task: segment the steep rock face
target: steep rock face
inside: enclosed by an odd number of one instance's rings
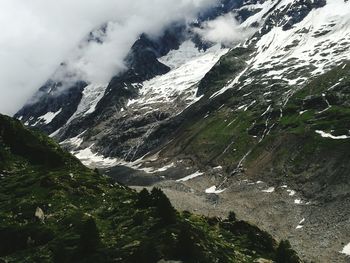
[[[281,1],[269,10],[263,28],[267,28],[271,25],[272,17],[276,25],[264,33],[260,30],[244,45],[233,49],[223,57],[200,82],[198,92],[205,95],[199,102],[182,114],[179,127],[171,137],[171,143],[162,151],[166,157],[190,156],[195,162],[205,166],[213,167],[220,165],[226,167],[227,174],[234,175],[241,172],[247,162],[249,175],[261,176],[261,171],[273,168],[266,177],[274,181],[279,177],[275,174],[281,174],[281,181],[290,179],[284,177],[290,172],[298,174],[302,170],[306,175],[315,172],[314,167],[318,165],[322,168],[319,173],[325,176],[300,176],[300,186],[307,181],[315,187],[308,190],[306,184],[304,191],[313,196],[326,197],[332,190],[320,192],[321,185],[334,184],[334,176],[322,169],[331,169],[340,175],[345,167],[341,168],[332,162],[336,160],[343,160],[348,158],[343,148],[349,138],[346,113],[349,101],[347,97],[348,84],[347,80],[349,55],[345,47],[349,45],[350,15],[350,7],[348,2],[336,1],[325,3],[315,1],[313,7],[303,20],[289,29],[284,27],[291,21],[283,12],[290,14],[301,8],[294,1]],[[280,163],[272,162],[258,164],[264,147],[268,147],[277,135],[279,143],[275,147],[284,149],[286,160],[281,161],[283,154],[274,153],[274,146],[267,152],[289,167],[284,166],[277,172]],[[307,153],[300,154],[304,145],[309,145],[308,154],[319,153],[318,157],[310,159],[299,167],[293,156],[307,159]],[[329,160],[322,161],[327,143],[335,143],[332,148],[337,149]],[[348,178],[344,177],[336,185],[349,184]],[[343,146],[337,144],[336,139],[343,139]],[[299,180],[292,177],[290,181],[294,183]],[[293,154],[288,151],[292,149]],[[261,168],[252,169],[257,166]]]
[[[78,117],[83,117],[92,113],[97,109],[100,109],[97,114],[101,114],[104,110],[97,106],[99,102],[103,103],[107,109],[113,104],[113,106],[118,105],[118,101],[122,101],[133,96],[133,91],[127,92],[122,91],[124,83],[129,83],[139,82],[167,72],[169,68],[157,61],[157,57],[166,49],[171,48],[162,45],[168,45],[166,38],[175,37],[167,32],[157,42],[150,40],[147,36],[143,35],[135,43],[132,47],[126,59],[127,71],[114,77],[108,85],[103,85],[96,83],[87,83],[81,80],[76,81],[75,73],[69,73],[70,69],[63,64],[60,67],[50,80],[35,94],[31,102],[23,107],[15,116],[20,119],[29,126],[37,127],[50,134]],[[47,112],[56,113],[53,119],[44,121],[40,121]],[[93,38],[89,35],[88,42],[99,42],[101,38]],[[108,93],[110,98],[106,100],[105,93]],[[60,108],[65,111],[59,112]],[[136,88],[134,92],[138,92]]]
[[[350,42],[349,35],[349,3],[343,0],[327,1],[268,0],[264,1],[224,1],[216,7],[201,14],[197,22],[188,27],[181,24],[175,24],[156,40],[143,35],[135,43],[126,59],[127,71],[112,78],[111,82],[103,87],[95,84],[84,84],[85,88],[73,89],[77,99],[72,101],[69,113],[61,112],[59,106],[55,106],[51,113],[52,122],[43,121],[48,99],[51,95],[46,95],[33,106],[25,106],[16,116],[26,123],[50,132],[56,131],[53,135],[78,154],[83,151],[89,150],[103,155],[132,161],[158,149],[175,138],[174,142],[179,140],[183,146],[191,134],[189,126],[199,123],[199,127],[211,127],[205,144],[201,144],[201,150],[197,160],[201,163],[214,162],[220,159],[220,163],[229,164],[228,170],[233,169],[251,149],[253,145],[261,142],[279,122],[284,115],[286,105],[291,97],[311,80],[349,59],[347,48]],[[201,22],[214,18],[231,11],[241,23],[240,28],[256,28],[257,32],[243,44],[229,50],[202,41],[192,28],[201,27]],[[218,116],[224,111],[230,112],[242,121],[233,126],[235,118],[224,115],[231,125],[221,131],[226,135],[218,140],[214,126],[221,125]],[[312,105],[321,109],[327,105],[325,99],[318,97],[312,97],[305,100],[305,105]],[[196,146],[201,140],[193,139],[190,144],[194,148],[187,153],[197,155]],[[187,152],[188,146],[171,149],[175,154]],[[235,147],[234,142],[239,138],[246,142]],[[101,41],[99,37],[90,37],[91,41]],[[231,147],[236,151],[226,157]],[[215,123],[211,123],[211,115],[216,118]],[[197,138],[203,132],[195,131]],[[210,154],[206,156],[207,149]]]
[[[166,56],[160,59],[164,63],[174,67],[171,71],[165,74],[141,83],[134,83],[127,85],[123,82],[121,90],[128,92],[137,89],[133,97],[124,100],[121,104],[121,109],[116,109],[116,104],[109,108],[102,104],[103,98],[101,101],[101,107],[105,114],[98,114],[98,108],[90,117],[97,113],[100,118],[91,120],[97,125],[91,128],[84,132],[84,127],[81,123],[77,122],[76,126],[70,125],[70,129],[77,127],[79,130],[78,135],[83,132],[84,141],[81,148],[88,147],[92,142],[96,142],[96,146],[100,148],[100,151],[106,155],[113,156],[117,156],[123,159],[132,160],[145,154],[155,147],[159,145],[159,141],[150,139],[150,143],[145,143],[151,134],[161,126],[167,123],[172,117],[177,115],[184,109],[197,100],[196,95],[196,89],[194,86],[220,57],[226,50],[222,50],[217,46],[211,48],[205,52],[199,52],[192,42],[188,41],[183,43],[179,49],[175,52],[171,52]],[[110,100],[110,95],[105,98]],[[65,143],[70,143],[69,138]],[[116,88],[112,92],[116,94]]]
[[[26,125],[36,127],[50,134],[58,129],[56,128],[63,126],[72,115],[77,111],[80,100],[81,101],[83,94],[83,90],[88,86],[86,82],[80,81],[76,82],[66,89],[59,91],[63,84],[60,82],[49,80],[45,85],[41,87],[37,95],[32,100],[34,101],[24,106],[15,116],[25,123]],[[36,97],[40,95],[40,99]]]
[[[80,148],[90,147],[93,143],[94,150],[106,155],[131,160],[140,157],[161,144],[162,141],[155,140],[145,143],[152,132],[200,98],[196,96],[197,84],[227,50],[211,43],[202,40],[195,29],[202,26],[204,22],[215,19],[220,15],[235,11],[236,18],[242,21],[260,10],[260,5],[265,1],[223,1],[215,7],[201,14],[196,21],[189,25],[178,23],[171,25],[161,36],[156,39],[143,35],[135,42],[125,60],[127,70],[113,77],[108,85],[102,85],[95,83],[86,83],[81,89],[74,86],[65,89],[77,93],[77,99],[71,101],[69,108],[69,113],[64,114],[60,112],[60,108],[52,110],[52,119],[45,122],[40,121],[46,113],[44,109],[49,108],[47,101],[52,101],[56,104],[61,105],[65,97],[61,94],[52,93],[49,87],[44,88],[49,91],[44,97],[40,93],[36,95],[36,103],[27,105],[15,115],[28,125],[40,128],[61,141],[69,142],[71,138],[83,137],[83,143]],[[107,31],[106,26],[89,35],[88,41],[101,43]],[[249,10],[248,14],[240,14],[241,10]],[[78,145],[71,145],[74,149]]]
[[[243,45],[233,49],[218,62],[199,83],[197,96],[205,95],[202,99],[174,118],[167,119],[159,128],[153,130],[147,138],[143,139],[142,146],[152,145],[135,157],[140,157],[148,151],[152,150],[153,142],[158,142],[155,146],[164,144],[175,137],[183,147],[189,141],[196,146],[188,152],[192,155],[200,154],[197,161],[204,163],[221,159],[220,164],[229,164],[232,170],[239,164],[243,157],[251,150],[252,146],[264,139],[277,124],[283,114],[287,102],[294,93],[305,86],[309,81],[339,65],[349,58],[346,47],[349,43],[349,13],[348,2],[340,1],[330,2],[325,6],[323,1],[315,1],[311,6],[309,2],[281,1],[267,1],[260,5],[261,11],[246,20],[243,25],[255,24],[258,20],[263,28]],[[234,124],[235,116],[224,115],[220,121],[220,115],[215,113],[220,107],[220,112],[232,111],[240,121]],[[177,149],[175,156],[186,152],[184,147],[176,148],[172,142],[169,147],[170,151]],[[300,14],[299,10],[308,10],[307,14],[303,12],[304,19],[301,21],[293,19],[293,14]],[[188,124],[199,126],[193,131],[194,139],[188,131]],[[203,141],[196,139],[201,135],[205,136]],[[292,28],[288,29],[285,25],[290,25],[294,20]],[[325,105],[325,101],[321,99],[321,107]],[[225,128],[226,124],[221,121],[227,121],[229,125]],[[210,153],[207,158],[206,152]],[[233,154],[229,152],[235,150]]]
[[[86,107],[78,107],[84,97],[89,93],[89,106],[93,108],[102,95],[106,86],[99,83],[91,86],[76,69],[71,65],[75,63],[74,58],[68,58],[62,62],[50,78],[33,96],[24,107],[15,114],[16,118],[21,120],[26,125],[32,127],[36,127],[42,130],[48,134],[52,133],[67,123],[74,114],[82,113],[80,111],[87,111]],[[100,27],[92,31],[82,42],[75,51],[81,56],[82,49],[92,44],[102,44],[107,35],[108,24],[105,24]]]

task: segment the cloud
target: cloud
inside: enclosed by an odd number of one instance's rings
[[[209,42],[216,43],[220,43],[226,46],[230,46],[246,40],[248,38],[255,33],[256,29],[244,27],[237,20],[231,12],[222,16],[220,16],[214,20],[208,21],[200,28],[195,29],[195,32],[199,34],[203,39]]]
[[[26,102],[31,96],[51,75],[63,60],[69,61],[69,67],[89,80],[100,83],[106,83],[114,73],[124,67],[122,61],[133,43],[141,33],[157,34],[167,25],[175,21],[192,19],[197,12],[217,2],[217,0],[139,0],[135,1],[125,0],[62,0],[58,1],[50,0],[2,0],[0,15],[1,34],[0,43],[0,113],[12,114]],[[77,48],[86,35],[94,28],[100,26],[109,21],[108,32],[104,44],[91,44]]]

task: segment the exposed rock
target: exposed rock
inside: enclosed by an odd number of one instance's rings
[[[45,218],[45,215],[43,211],[40,207],[37,207],[35,213],[35,217],[37,218],[42,222],[44,222]]]

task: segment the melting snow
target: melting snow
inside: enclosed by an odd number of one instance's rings
[[[49,112],[44,115],[37,118],[38,120],[38,122],[42,122],[42,120],[45,124],[49,124],[57,115],[61,113],[62,109],[62,108],[56,112]],[[32,125],[35,126],[35,125],[36,124]]]
[[[220,57],[228,52],[228,49],[221,49],[220,45],[217,45],[205,51],[200,51],[196,48],[194,43],[190,41],[187,41],[182,44],[178,50],[171,51],[167,56],[158,59],[174,69],[165,74],[144,82],[140,91],[140,97],[129,101],[127,105],[129,107],[135,104],[137,107],[142,106],[149,106],[163,102],[172,102],[180,98],[185,101],[188,106],[200,98],[196,97],[197,89],[196,85],[205,75],[218,61]]]
[[[73,119],[93,113],[98,103],[102,98],[104,94],[107,87],[107,84],[89,84],[83,91],[83,96],[78,106],[77,110],[68,121],[67,123],[71,122]]]
[[[301,199],[295,199],[294,202],[296,204],[302,204],[303,203]]]
[[[172,164],[167,165],[155,170],[154,172],[162,172],[168,170],[170,168],[175,166],[175,163],[170,163]]]
[[[240,110],[246,107],[248,105],[245,104],[245,105],[240,106],[236,109]]]
[[[280,27],[273,28],[268,34],[264,35],[258,43],[259,50],[258,55],[255,59],[254,64],[257,65],[266,63],[271,64],[274,58],[278,58],[282,63],[291,58],[298,58],[306,63],[306,61],[314,61],[313,64],[318,69],[314,72],[322,73],[324,68],[329,61],[339,61],[349,56],[348,54],[340,52],[339,55],[335,50],[341,48],[341,43],[348,39],[347,33],[350,22],[350,3],[342,0],[333,0],[327,2],[326,6],[321,8],[312,10],[302,22],[295,25],[293,29],[285,31]],[[320,54],[314,50],[327,50],[327,56],[332,56],[331,59],[325,59],[325,54]],[[315,36],[319,32],[330,30],[328,34]],[[328,24],[336,23],[333,27],[327,28]],[[304,28],[309,30],[309,33],[302,33]],[[275,75],[281,76],[284,72],[279,72]],[[293,45],[296,41],[300,42],[297,46]],[[293,48],[285,49],[289,46],[294,46]],[[289,66],[283,70],[285,71],[289,70]],[[336,45],[331,46],[330,43],[335,43]],[[282,56],[282,61],[279,57]]]
[[[315,132],[320,135],[324,138],[337,139],[335,140],[344,139],[349,139],[350,137],[350,136],[345,135],[335,136],[329,133],[323,132],[325,131],[317,130]]]
[[[205,173],[203,173],[199,171],[198,171],[194,173],[178,180],[176,181],[179,182],[184,182],[195,178],[204,174]]]
[[[160,62],[168,66],[172,69],[173,69],[177,68],[184,64],[190,60],[195,58],[199,56],[198,55],[202,53],[202,54],[205,52],[200,52],[196,47],[192,41],[185,41],[180,47],[178,50],[172,50],[166,55],[165,56],[158,59]]]
[[[263,112],[261,116],[263,116],[269,112],[272,106],[270,104],[265,111],[264,114]]]
[[[61,128],[58,129],[49,135],[49,137],[52,137],[50,138],[54,137],[60,132]]]
[[[109,167],[113,166],[117,164],[117,159],[111,158],[106,158],[101,155],[92,152],[91,148],[93,147],[93,143],[91,146],[85,149],[79,151],[74,155],[79,159],[80,159],[83,164],[89,167]]]
[[[296,193],[296,191],[292,190],[287,190],[287,191],[289,194],[289,196],[294,196]]]
[[[304,227],[305,218],[303,218],[299,223],[297,227],[296,228],[296,229],[300,229]]]
[[[346,245],[340,253],[342,253],[350,256],[350,243]]]
[[[271,193],[275,191],[275,187],[271,187],[265,190],[262,190],[262,192],[269,193]]]
[[[320,74],[324,72],[332,66],[342,63],[342,61],[350,59],[350,53],[345,50],[350,40],[349,30],[350,22],[350,2],[342,0],[331,0],[323,7],[314,9],[300,22],[296,24],[290,30],[283,30],[282,26],[277,25],[259,39],[256,43],[257,51],[247,63],[247,67],[227,85],[213,95],[212,97],[219,95],[229,89],[234,88],[242,76],[249,76],[245,73],[252,74],[256,71],[269,69],[265,77],[267,80],[276,79],[282,79],[290,85],[299,85],[305,82],[309,78],[300,76],[300,74],[290,74],[292,69],[299,70],[302,68],[309,68],[313,70],[310,75]],[[254,21],[263,24],[264,16],[276,1],[266,1],[263,9],[255,15],[251,16],[247,21],[242,24],[250,24]],[[275,9],[283,9],[285,5],[293,1],[291,0],[282,0]],[[239,90],[245,86],[240,85]],[[253,38],[249,43],[257,39]],[[278,67],[278,71],[273,69]],[[274,68],[270,67],[274,64]]]
[[[205,192],[205,193],[210,194],[219,194],[225,191],[227,189],[218,190],[216,186],[212,186],[212,187],[206,189]]]
[[[80,137],[87,131],[83,131],[83,132],[76,136],[65,140],[66,141],[64,141],[59,144],[68,144],[75,147],[79,147],[83,142],[83,138]]]

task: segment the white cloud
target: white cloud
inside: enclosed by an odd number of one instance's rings
[[[180,19],[189,19],[202,8],[218,1],[216,0],[139,0],[135,1],[125,0],[59,0],[1,0],[0,19],[1,30],[0,45],[0,113],[12,114],[27,101],[30,96],[49,78],[60,62],[66,58],[72,62],[70,66],[78,70],[90,80],[98,82],[107,82],[114,72],[123,68],[122,61],[132,44],[142,32],[157,34],[165,25]],[[76,48],[83,38],[93,29],[108,21],[112,22],[106,42],[102,45],[92,44],[80,50]]]
[[[196,29],[196,31],[201,37],[207,41],[215,43],[220,43],[229,46],[233,44],[236,44],[245,40],[252,35],[255,31],[255,29],[243,27],[237,20],[232,13],[229,13],[219,17],[214,20],[206,22],[201,28]]]

